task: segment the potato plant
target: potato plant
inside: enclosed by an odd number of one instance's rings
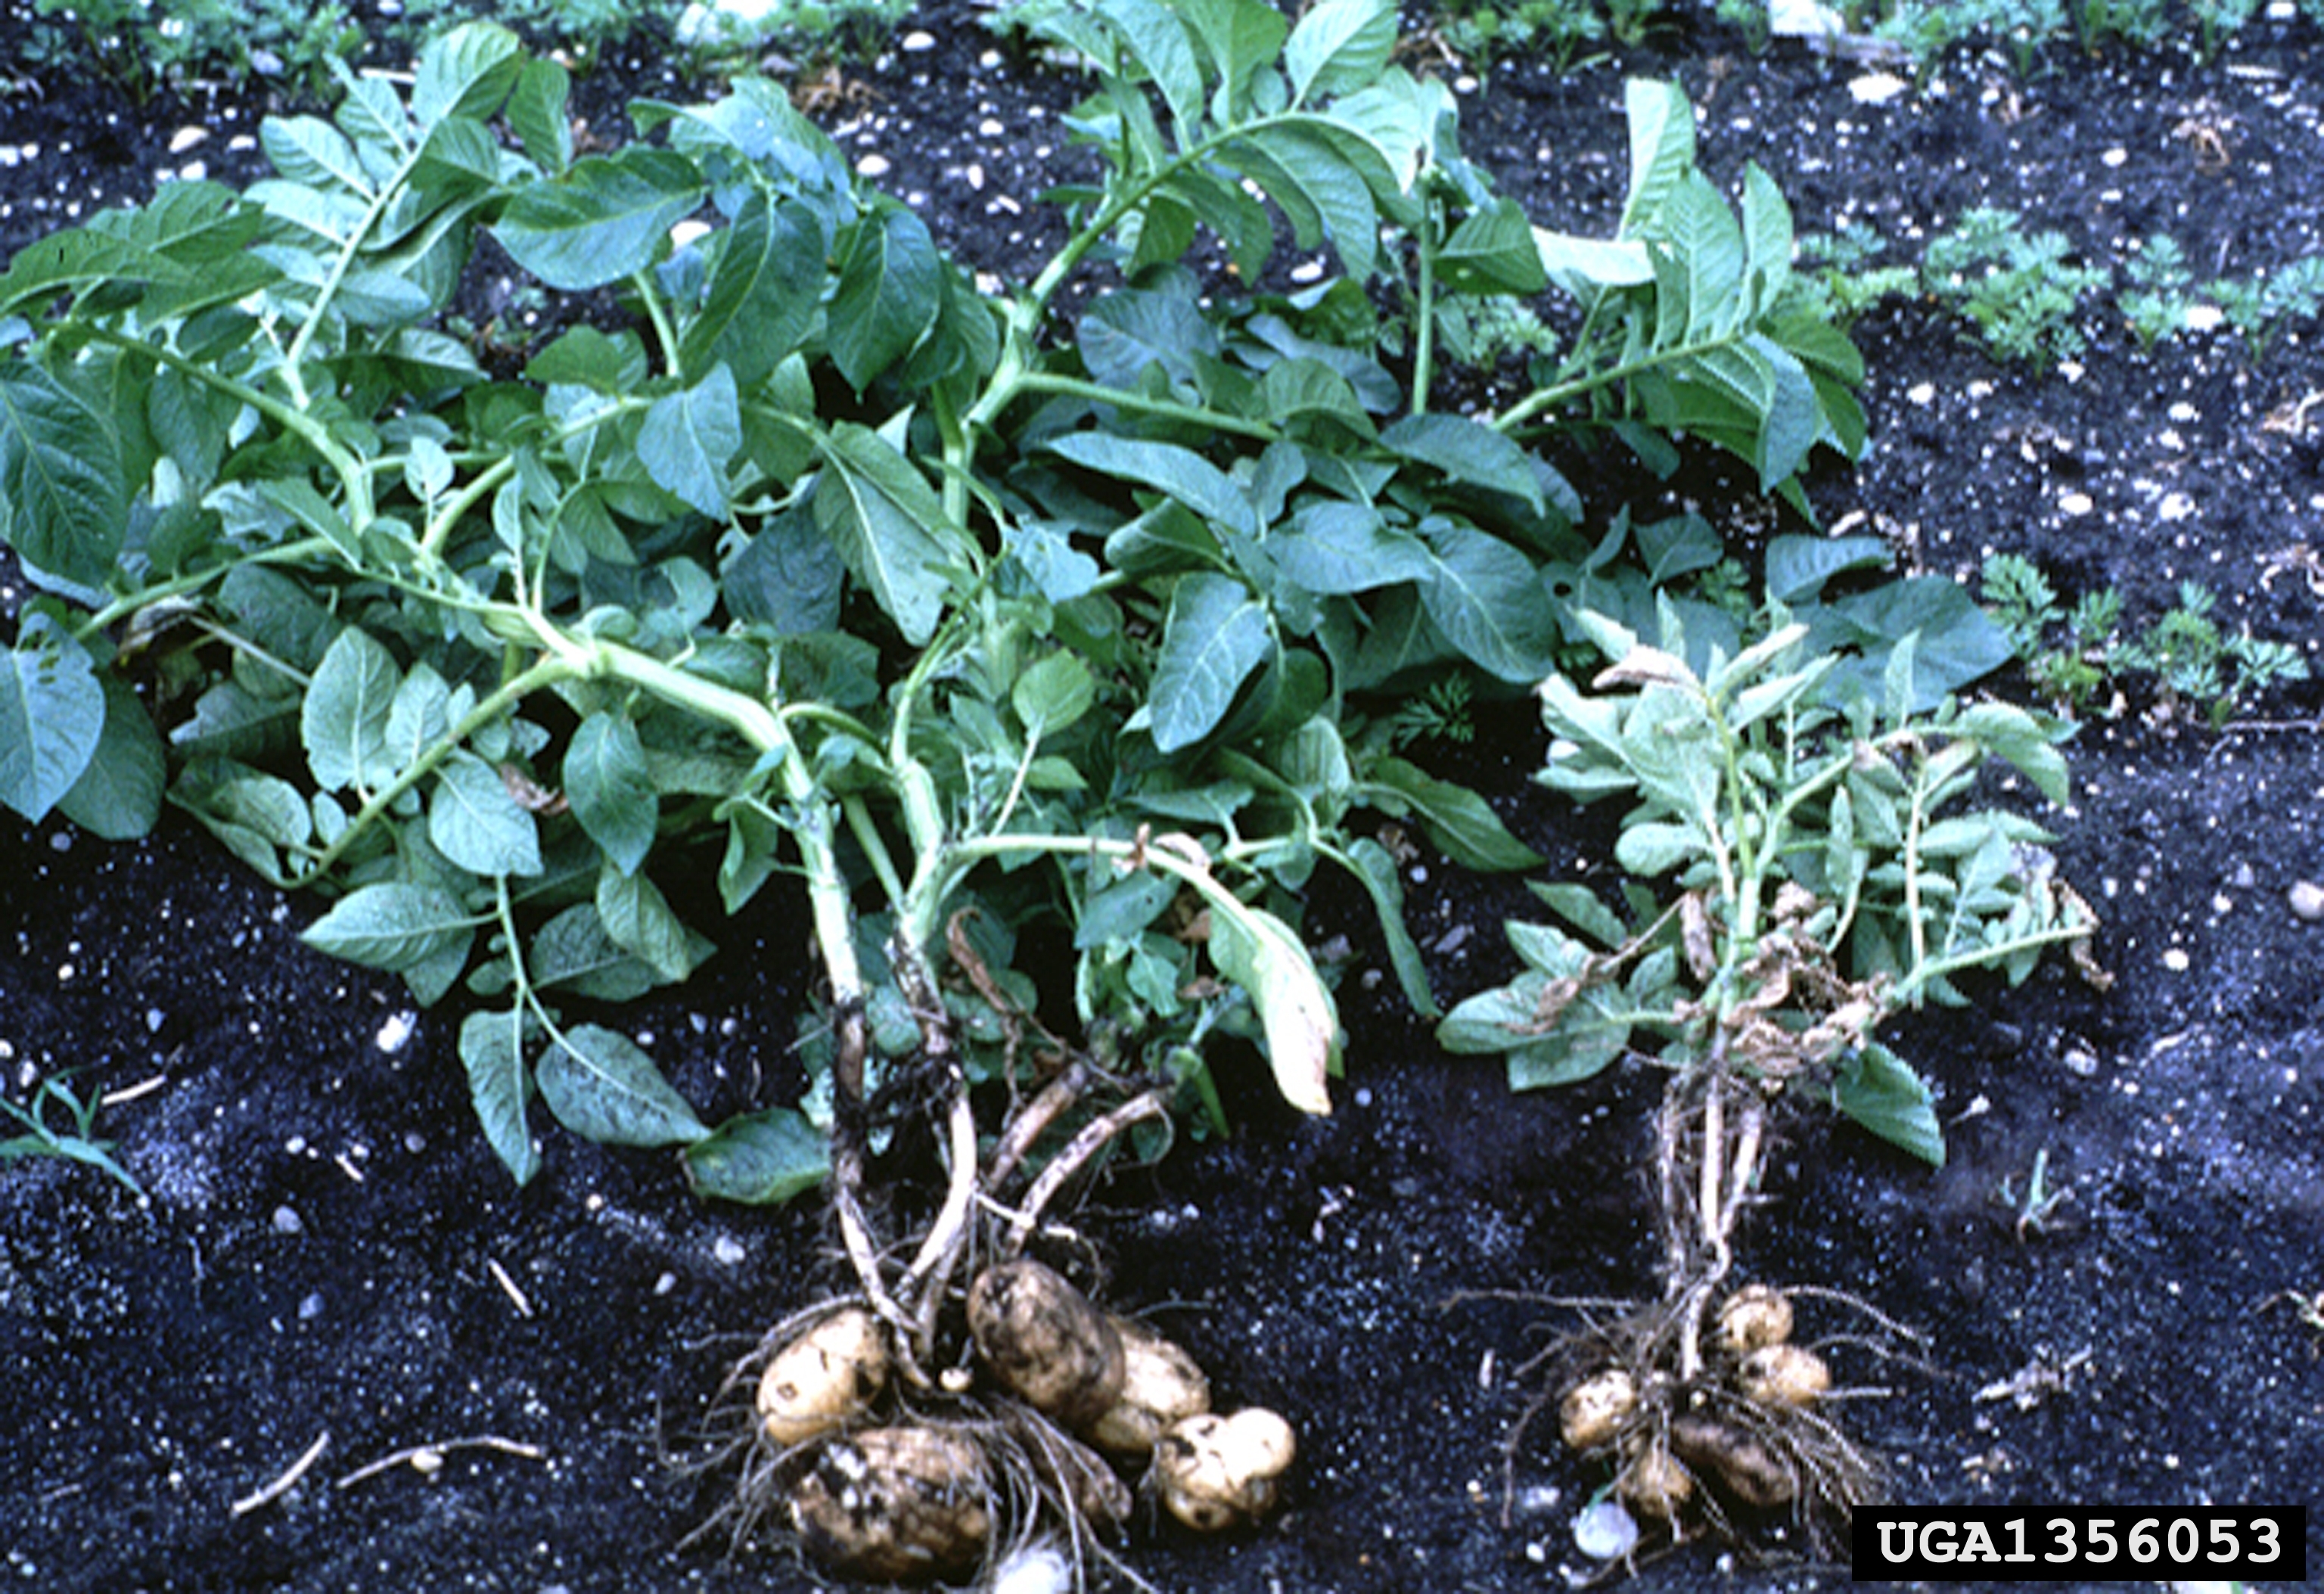
[[[1032,24],[1093,74],[1074,131],[1102,160],[1056,256],[991,295],[765,81],[700,105],[636,104],[625,147],[576,152],[563,70],[487,24],[434,41],[408,82],[347,75],[335,115],[274,117],[261,134],[276,175],[242,192],[188,182],[24,249],[0,279],[0,530],[34,584],[0,677],[0,802],[131,838],[173,804],[270,880],[330,898],[307,940],[467,1007],[457,1045],[485,1136],[521,1183],[541,1166],[530,1104],[594,1140],[677,1149],[706,1196],[769,1202],[828,1185],[852,1277],[844,1299],[877,1324],[881,1383],[837,1408],[916,1433],[964,1399],[985,1403],[954,1427],[1007,1452],[987,1475],[920,1438],[873,1448],[943,1462],[896,1498],[1038,1473],[1042,1501],[1071,1501],[1098,1480],[1015,1396],[954,1389],[972,1266],[1019,1259],[1063,1194],[1126,1132],[1206,1101],[1216,1040],[1248,1037],[1296,1108],[1323,1112],[1342,1045],[1330,984],[1296,927],[1299,892],[1319,862],[1351,871],[1377,906],[1402,989],[1434,1014],[1391,859],[1351,820],[1360,808],[1416,822],[1455,862],[1499,870],[1534,863],[1479,797],[1399,757],[1392,723],[1366,705],[1454,672],[1529,687],[1590,632],[1562,594],[1648,592],[1671,573],[1584,530],[1581,498],[1536,447],[1548,431],[1598,428],[1663,464],[1679,430],[1735,453],[1794,503],[1812,450],[1861,447],[1855,352],[1791,290],[1792,223],[1773,180],[1753,170],[1734,208],[1694,170],[1692,113],[1674,88],[1631,86],[1632,194],[1612,240],[1539,229],[1460,156],[1450,93],[1398,69],[1387,0],[1319,0],[1293,23],[1259,0],[1072,0]],[[672,902],[669,869],[707,851],[729,914],[783,876],[802,895],[821,986],[807,1101],[706,1125],[636,1042],[587,1015],[686,977],[714,951],[698,904]],[[1433,410],[1440,300],[1517,299],[1557,288],[1579,319],[1536,393],[1491,418]],[[544,336],[516,350],[460,342],[442,327],[465,282],[511,265],[553,306]],[[1265,284],[1279,227],[1342,273],[1298,294],[1206,284],[1190,264],[1207,236],[1247,284]],[[917,1167],[935,1172],[924,1210],[879,1198]],[[1071,949],[1053,968],[1021,966],[1028,934]],[[1410,364],[1392,372],[1374,352],[1391,327]]]
[[[1561,674],[1540,690],[1553,743],[1542,782],[1582,802],[1628,801],[1615,856],[1624,877],[1619,908],[1581,882],[1535,888],[1558,922],[1508,926],[1526,972],[1455,1007],[1438,1031],[1449,1051],[1504,1055],[1515,1089],[1572,1083],[1632,1056],[1671,1071],[1650,1134],[1664,1277],[1650,1304],[1605,1303],[1550,1352],[1561,1433],[1571,1450],[1613,1459],[1618,1497],[1633,1514],[1678,1523],[1703,1512],[1787,1510],[1821,1534],[1866,1497],[1873,1470],[1822,1407],[1833,1374],[1812,1348],[1794,1344],[1794,1301],[1759,1282],[1738,1285],[1739,1223],[1763,1193],[1769,1148],[1786,1109],[1824,1101],[1911,1155],[1941,1165],[1942,1134],[1926,1084],[1877,1036],[1886,1020],[1925,1001],[1960,1002],[1960,980],[1978,970],[2022,981],[2048,948],[2066,947],[2089,977],[2104,981],[2086,950],[2096,916],[2056,871],[2034,822],[1997,807],[1959,812],[1990,759],[2011,764],[2052,803],[2066,801],[2065,765],[2039,721],[2013,705],[1931,700],[1909,637],[1875,676],[1845,640],[1824,640],[1778,602],[1740,651],[1696,645],[1667,604],[1654,642],[1600,616],[1583,619],[1607,664],[1585,691]]]

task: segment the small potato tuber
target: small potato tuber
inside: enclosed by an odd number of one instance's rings
[[[1741,1358],[1765,1347],[1788,1341],[1794,1330],[1794,1310],[1788,1295],[1766,1285],[1752,1284],[1736,1291],[1721,1306],[1716,1322],[1718,1342],[1730,1356]]]
[[[1154,1450],[1154,1481],[1164,1505],[1176,1519],[1197,1531],[1215,1532],[1252,1520],[1274,1506],[1281,1479],[1296,1458],[1296,1438],[1288,1424],[1274,1412],[1251,1407],[1230,1416],[1204,1413],[1173,1423],[1159,1436]]]
[[[1794,1473],[1762,1440],[1733,1424],[1705,1416],[1690,1415],[1679,1418],[1671,1425],[1670,1441],[1675,1453],[1700,1472],[1709,1472],[1743,1504],[1764,1509],[1787,1505],[1796,1497],[1798,1485]]]
[[[1685,1465],[1659,1440],[1637,1454],[1618,1477],[1615,1489],[1621,1502],[1637,1516],[1674,1521],[1681,1515],[1694,1494],[1694,1479]]]
[[[1162,1432],[1176,1421],[1210,1411],[1210,1390],[1204,1370],[1185,1350],[1142,1323],[1128,1319],[1113,1318],[1124,1355],[1124,1378],[1115,1403],[1090,1426],[1087,1436],[1104,1451],[1139,1460],[1150,1456]]]
[[[794,1524],[809,1555],[830,1571],[851,1577],[891,1582],[956,1576],[971,1569],[984,1553],[991,1531],[991,1487],[983,1451],[973,1440],[960,1433],[927,1427],[874,1428],[827,1441],[791,1495]]]
[[[1579,1452],[1595,1449],[1612,1442],[1637,1405],[1637,1387],[1628,1371],[1612,1368],[1594,1375],[1571,1388],[1559,1404],[1560,1434],[1567,1447]]]
[[[757,1387],[756,1405],[765,1434],[775,1445],[786,1448],[804,1442],[864,1414],[886,1384],[890,1359],[883,1331],[872,1311],[847,1305],[821,1317],[779,1350],[767,1365]]]
[[[1748,1398],[1763,1406],[1803,1408],[1816,1404],[1831,1387],[1830,1366],[1816,1353],[1787,1343],[1765,1346],[1746,1357],[1737,1373],[1737,1386]]]
[[[1118,1401],[1126,1372],[1121,1337],[1113,1322],[1068,1281],[1040,1263],[1025,1260],[989,1267],[973,1281],[968,1302],[969,1324],[980,1355],[999,1382],[1025,1402],[1072,1429],[1085,1430]]]

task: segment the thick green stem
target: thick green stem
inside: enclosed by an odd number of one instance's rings
[[[1279,428],[1268,423],[1230,415],[1207,408],[1152,398],[1093,382],[1037,371],[1016,379],[1014,385],[1019,394],[1041,393],[1080,398],[1127,411],[1267,442],[1276,441],[1283,436]]]
[[[303,410],[164,347],[100,325],[84,325],[78,330],[94,341],[141,355],[246,405],[296,435],[339,476],[347,497],[349,522],[359,530],[374,516],[369,471],[361,460],[329,433],[328,428]]]
[[[683,383],[687,377],[682,364],[679,340],[668,309],[648,273],[640,272],[632,275],[630,281],[646,310],[663,354],[665,371]]]
[[[1731,334],[1657,349],[1599,371],[1537,390],[1502,413],[1488,419],[1487,424],[1507,434],[1545,412],[1599,389],[1613,385],[1660,366],[1692,360],[1743,341],[1740,335]]]
[[[1435,258],[1441,211],[1434,198],[1426,201],[1425,211],[1417,238],[1417,322],[1415,331],[1415,352],[1410,405],[1415,416],[1427,411],[1433,378],[1435,329]]]
[[[982,395],[964,419],[970,434],[989,427],[1028,388],[1034,373],[1033,348],[1050,302],[1084,260],[1124,218],[1138,209],[1179,172],[1207,161],[1229,144],[1270,130],[1314,120],[1312,115],[1295,108],[1219,131],[1160,164],[1111,196],[1086,226],[1070,238],[1024,291],[1010,304],[1001,358]]]

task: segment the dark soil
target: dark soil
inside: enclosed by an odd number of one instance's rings
[[[0,827],[0,1058],[10,1099],[69,1069],[146,1199],[81,1166],[38,1158],[0,1174],[0,1581],[37,1590],[767,1589],[811,1586],[779,1547],[683,1543],[723,1485],[675,1468],[730,1358],[835,1275],[823,1215],[699,1205],[669,1159],[549,1138],[543,1176],[513,1191],[470,1119],[450,1013],[413,1013],[400,985],[307,952],[295,934],[315,908],[256,885],[191,826],[171,818],[144,844]],[[2312,682],[2211,734],[2134,698],[2073,743],[2075,804],[2050,815],[2062,870],[2104,912],[2110,995],[2052,969],[1891,1037],[1936,1083],[1953,1158],[1935,1175],[1818,1114],[1796,1121],[1744,1249],[1755,1276],[1858,1293],[1929,1339],[1929,1373],[1904,1379],[1836,1350],[1842,1377],[1893,1389],[1848,1409],[1902,1503],[2306,1504],[2310,1568],[2324,1565],[2324,1336],[2284,1295],[2324,1293],[2324,930],[2289,910],[2292,885],[2324,875],[2324,759]],[[1259,1533],[1219,1543],[1141,1534],[1134,1564],[1167,1591],[1489,1590],[1556,1587],[1586,1570],[1569,1524],[1602,1479],[1544,1444],[1517,1454],[1506,1517],[1501,1441],[1533,1392],[1510,1379],[1555,1313],[1476,1292],[1601,1297],[1654,1287],[1643,1166],[1658,1080],[1641,1066],[1563,1094],[1509,1098],[1492,1067],[1443,1056],[1377,979],[1344,990],[1351,1062],[1331,1119],[1298,1120],[1236,1081],[1237,1130],[1112,1183],[1079,1221],[1099,1241],[1117,1304],[1149,1310],[1197,1353],[1224,1394],[1291,1414],[1305,1449],[1285,1510]],[[1857,66],[1782,47],[1756,59],[1711,28],[1562,78],[1514,64],[1464,97],[1463,144],[1544,222],[1581,232],[1609,226],[1622,186],[1621,76],[1677,74],[1702,107],[1704,162],[1724,180],[1754,159],[1779,176],[1805,232],[1855,216],[1912,240],[1978,204],[2010,206],[2099,259],[2167,229],[2204,272],[2247,273],[2324,249],[2324,38],[2310,22],[2257,23],[2218,65],[2166,53],[2079,59],[2023,81],[1998,62],[1955,61],[1922,94],[1859,105]],[[2106,316],[2080,365],[2039,378],[1993,364],[1924,305],[1897,304],[1860,324],[1876,445],[1862,468],[1818,484],[1825,521],[1862,509],[1923,567],[1965,576],[1993,549],[2034,555],[2069,594],[2116,582],[2142,624],[2189,578],[2211,585],[2227,621],[2318,655],[2324,581],[2299,553],[2323,541],[2324,335],[2295,329],[2254,366],[2229,333],[2138,351]],[[1074,83],[1007,54],[948,3],[918,17],[936,47],[885,59],[824,116],[980,269],[1008,273],[1037,249]],[[134,108],[91,86],[42,81],[0,100],[0,253],[198,160],[215,178],[247,177],[260,99],[225,92]],[[620,1015],[706,1108],[781,1098],[806,972],[797,922],[776,902],[684,993]],[[1499,926],[1527,897],[1430,862],[1413,871],[1412,911],[1441,995],[1458,998],[1509,972]],[[1511,711],[1446,770],[1485,786],[1563,876],[1602,874],[1603,825],[1526,786],[1541,737]],[[1642,1587],[1805,1588],[1845,1582],[1845,1571],[1786,1562],[1691,1545],[1643,1569]],[[644,40],[585,80],[583,112],[609,130],[631,94],[669,94],[666,51]],[[1745,497],[1710,475],[1677,486],[1738,535],[1765,528]],[[2043,1155],[2065,1202],[2037,1226],[2001,1198]],[[1325,894],[1312,927],[1371,947],[1357,903]],[[320,1444],[303,1482],[266,1506],[234,1509]],[[367,1462],[425,1445],[443,1465],[349,1478]],[[1810,1336],[1851,1326],[1810,1308]]]

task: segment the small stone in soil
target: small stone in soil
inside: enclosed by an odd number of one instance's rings
[[[2324,887],[2306,880],[2294,884],[2289,893],[2289,904],[2294,915],[2304,921],[2312,922],[2324,918]]]

